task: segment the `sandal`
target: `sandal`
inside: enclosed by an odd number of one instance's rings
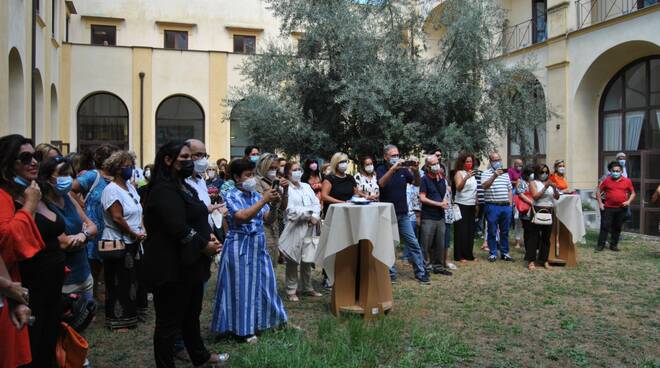
[[[554,268],[550,266],[549,262],[545,262],[543,266],[546,270],[550,270]]]
[[[293,302],[298,302],[299,300],[298,296],[295,294],[287,294],[287,300]]]
[[[253,345],[257,343],[258,341],[258,337],[255,335],[253,335],[247,338],[246,338],[245,342],[251,345]]]
[[[533,263],[535,262],[530,262],[527,267],[530,271],[535,270],[536,268],[535,264]]]
[[[223,366],[227,364],[228,363],[229,355],[228,353],[218,353],[216,354],[212,354],[208,361],[204,364],[200,366],[194,366],[197,368],[214,368]]]
[[[303,292],[304,297],[305,296],[314,297],[321,297],[324,295],[319,292],[314,290],[310,290]]]

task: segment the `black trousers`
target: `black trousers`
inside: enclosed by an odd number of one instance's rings
[[[57,339],[59,334],[62,309],[61,303],[62,297],[61,291],[64,279],[64,264],[50,265],[22,279],[23,286],[29,289],[30,293],[29,306],[35,319],[34,325],[29,326],[29,337],[32,356],[32,362],[24,366],[38,368],[44,367],[49,368],[54,366],[55,350]]]
[[[200,316],[202,307],[204,283],[196,281],[183,281],[161,284],[153,288],[156,319],[154,334],[154,349],[156,368],[175,368],[174,357],[174,345],[176,337],[180,334],[183,338],[186,349],[192,362],[195,366],[204,364],[210,359],[211,355],[204,345],[200,330]]]
[[[611,234],[610,246],[614,247],[618,245],[623,225],[627,218],[628,209],[624,207],[619,208],[606,208],[601,213],[601,223],[598,244],[599,248],[604,246],[609,234]]]
[[[121,259],[104,260],[104,272],[106,292],[105,310],[106,326],[111,329],[135,328],[137,325],[137,313],[136,304],[137,284],[135,264],[135,247],[127,245],[127,253]]]
[[[144,267],[141,254],[140,257],[135,260],[136,277],[137,281],[136,286],[136,310],[139,318],[146,318],[148,311],[148,289],[145,281],[147,276]]]
[[[475,258],[473,253],[473,249],[475,232],[475,212],[476,207],[467,205],[458,204],[461,212],[462,219],[459,221],[454,223],[454,261],[468,260],[471,261]]]
[[[535,224],[530,221],[524,221],[528,223],[529,233],[529,237],[525,239],[525,260],[528,262],[535,262],[540,265],[544,264],[548,261],[550,246],[550,239],[552,231],[552,225],[539,225]]]

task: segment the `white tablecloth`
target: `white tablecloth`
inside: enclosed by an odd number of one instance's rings
[[[393,266],[395,262],[395,254],[394,245],[399,242],[399,237],[396,214],[393,205],[389,203],[372,203],[365,205],[343,204],[335,204],[330,206],[324,221],[319,245],[316,255],[316,264],[324,268],[332,285],[334,281],[334,271],[335,257],[337,253],[352,245],[358,244],[360,240],[369,240],[373,245],[372,256],[389,267]]]
[[[574,242],[582,242],[586,233],[582,208],[582,202],[579,195],[562,195],[556,202],[556,216],[563,225],[569,230],[572,235]]]

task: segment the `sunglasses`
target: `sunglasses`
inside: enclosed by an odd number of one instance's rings
[[[20,154],[19,152],[17,159],[21,164],[25,165],[29,165],[34,161],[32,160],[36,160],[35,154],[31,152],[21,152]]]

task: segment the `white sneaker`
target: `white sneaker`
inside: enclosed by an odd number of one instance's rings
[[[447,266],[450,270],[457,270],[458,268],[454,263],[449,262],[448,261]]]

